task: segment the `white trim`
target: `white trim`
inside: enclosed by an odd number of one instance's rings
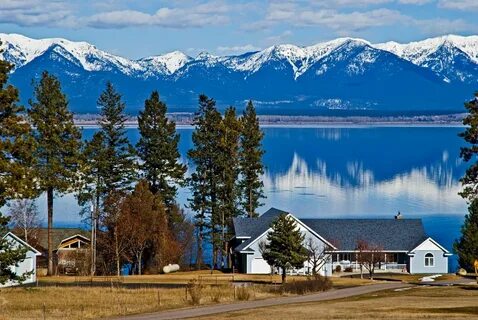
[[[335,250],[331,251],[329,250],[325,252],[328,253],[356,253],[361,252],[358,250]],[[389,250],[381,249],[383,250],[379,250],[383,253],[408,253],[408,251],[404,250]],[[362,252],[377,252],[376,250],[372,250],[368,251],[366,250],[360,251]]]
[[[334,249],[338,249],[336,247],[329,242],[324,238],[318,234],[308,226],[305,224],[299,219],[290,213],[287,215],[289,215],[294,218],[294,220],[307,230],[314,235],[323,242],[327,244]]]
[[[21,244],[25,246],[35,253],[36,256],[40,256],[41,254],[39,251],[29,244],[11,232],[9,232],[2,238],[4,239],[8,236],[10,236],[15,240]]]
[[[435,267],[435,257],[433,253],[431,252],[427,252],[426,254],[425,252],[424,259],[424,267]],[[426,263],[427,259],[431,259],[429,258],[433,259],[431,260],[432,264],[428,264],[428,266]],[[430,256],[432,257],[427,257],[428,254],[432,255]]]
[[[257,237],[251,242],[240,251],[241,252],[245,251],[248,248],[254,243],[258,241],[257,240],[261,238],[266,234],[270,231],[268,230],[272,230],[272,228],[268,228],[267,230]],[[251,251],[246,251],[249,252]]]
[[[89,242],[91,242],[91,240],[85,236],[84,236],[80,234],[75,234],[75,235],[68,237],[60,241],[60,244],[76,237],[80,237],[87,240]]]
[[[430,237],[429,237],[423,241],[413,249],[409,251],[411,252],[409,253],[414,253],[415,250],[421,245],[425,242],[429,240],[440,249],[445,253],[449,253],[449,251],[442,246],[440,244]]]

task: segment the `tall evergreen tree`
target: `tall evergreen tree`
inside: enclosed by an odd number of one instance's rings
[[[19,95],[18,90],[11,85],[7,85],[8,79],[8,74],[14,66],[5,61],[0,60],[0,208],[4,205],[6,200],[13,197],[18,198],[27,198],[35,195],[36,191],[33,184],[35,172],[32,167],[34,160],[32,153],[34,149],[34,140],[31,134],[31,126],[22,114],[26,109],[22,106],[18,105]]]
[[[466,171],[465,175],[461,180],[463,187],[463,191],[459,194],[464,198],[472,201],[478,196],[478,162],[477,158],[478,152],[478,92],[476,92],[474,99],[464,104],[469,114],[463,119],[463,124],[467,127],[465,131],[459,134],[469,145],[461,148],[460,157],[466,162],[472,161],[472,163]]]
[[[467,199],[469,203],[469,214],[466,215],[464,224],[461,230],[461,237],[454,245],[454,250],[458,253],[460,266],[468,270],[472,270],[474,260],[478,258],[478,166],[478,92],[476,92],[474,99],[464,104],[469,114],[463,119],[463,124],[467,127],[465,131],[459,134],[469,145],[461,148],[460,156],[466,162],[472,162],[470,166],[466,171],[465,175],[461,180],[463,187],[463,191],[459,193],[463,198]]]
[[[180,136],[176,131],[176,125],[174,121],[169,120],[166,116],[167,109],[166,104],[159,99],[159,92],[153,91],[149,99],[145,101],[145,109],[139,113],[138,119],[139,131],[141,135],[139,142],[137,144],[137,151],[139,156],[143,162],[140,167],[144,177],[149,183],[151,192],[158,194],[163,198],[166,205],[169,209],[175,202],[175,198],[177,194],[177,185],[184,183],[184,175],[186,171],[186,166],[180,163],[180,154],[178,148]]]
[[[463,225],[461,229],[461,237],[454,244],[454,250],[458,255],[459,261],[459,265],[464,268],[468,271],[474,271],[474,261],[478,259],[478,200],[473,200],[469,207],[469,213],[465,216],[465,220]]]
[[[16,197],[24,198],[34,195],[35,191],[31,182],[34,181],[34,172],[31,167],[33,163],[32,152],[34,145],[29,123],[20,115],[25,109],[18,105],[18,90],[11,85],[7,85],[8,79],[8,75],[13,66],[6,61],[0,60],[0,208],[5,205],[7,200]],[[18,248],[14,247],[3,237],[8,231],[7,227],[10,218],[3,216],[0,211],[0,285],[10,281],[22,281],[25,275],[19,275],[13,272],[11,267],[24,260],[26,252],[23,248]]]
[[[241,176],[240,185],[242,193],[242,207],[249,217],[255,217],[258,215],[256,211],[258,207],[262,205],[260,199],[264,198],[262,176],[264,172],[264,167],[262,162],[262,158],[264,151],[262,148],[262,140],[264,135],[259,126],[259,122],[252,101],[249,101],[241,119],[242,124],[240,160]]]
[[[107,193],[105,182],[107,159],[105,141],[103,132],[99,131],[94,134],[91,140],[84,143],[81,155],[81,160],[80,180],[78,186],[77,199],[79,205],[84,208],[81,213],[85,215],[90,213],[91,231],[91,275],[94,276],[96,271],[96,257],[97,231],[99,227],[98,222],[103,212],[102,208],[103,200]]]
[[[292,217],[282,214],[271,223],[272,231],[268,233],[267,238],[268,242],[262,246],[263,250],[262,254],[264,259],[272,266],[278,267],[282,269],[282,282],[285,283],[286,279],[286,274],[287,268],[293,267],[296,268],[302,268],[304,263],[308,258],[308,253],[303,244],[305,235],[298,228]]]
[[[112,191],[125,189],[129,190],[132,188],[132,184],[136,177],[136,171],[135,152],[126,135],[125,123],[128,117],[124,114],[125,104],[121,99],[121,95],[115,90],[111,82],[107,82],[105,90],[101,94],[97,102],[98,107],[100,108],[102,117],[99,123],[101,128],[100,131],[104,140],[104,151],[103,174],[105,193]]]
[[[192,196],[190,200],[190,206],[192,210],[196,212],[196,225],[198,228],[198,260],[202,259],[202,242],[204,238],[205,226],[208,225],[209,230],[213,246],[213,261],[216,266],[217,262],[217,252],[221,244],[221,240],[218,231],[221,221],[219,209],[219,199],[218,195],[220,178],[219,174],[220,170],[219,166],[220,156],[217,149],[220,144],[220,127],[222,118],[215,106],[215,101],[204,95],[200,95],[199,100],[199,110],[196,114],[194,121],[195,128],[192,137],[194,148],[188,151],[188,155],[195,167],[195,171],[189,179]]]
[[[29,113],[32,123],[35,128],[34,135],[36,142],[36,149],[34,153],[36,160],[36,167],[40,189],[46,193],[47,197],[48,219],[48,274],[53,275],[53,251],[51,230],[53,226],[53,203],[55,193],[63,193],[71,190],[77,177],[79,165],[78,161],[80,145],[80,131],[74,126],[72,113],[68,109],[68,104],[66,96],[61,90],[60,83],[57,78],[47,72],[43,72],[41,79],[36,85],[34,91],[34,99],[29,101],[31,106]]]
[[[25,280],[30,273],[18,274],[15,272],[15,268],[12,269],[12,266],[14,266],[26,259],[26,248],[18,247],[14,244],[10,243],[7,238],[3,237],[7,234],[8,230],[7,225],[8,227],[9,217],[3,216],[0,212],[0,285],[2,285],[9,281],[21,282]]]
[[[237,181],[239,176],[239,141],[241,130],[241,124],[237,117],[235,108],[231,107],[226,109],[220,128],[221,132],[221,138],[218,150],[221,159],[219,160],[220,172],[220,188],[219,195],[221,218],[221,224],[222,258],[228,256],[228,240],[232,235],[233,226],[231,218],[236,217],[240,214],[239,205],[240,192]],[[230,260],[227,265],[230,265]]]
[[[119,276],[120,271],[119,264],[122,246],[119,235],[118,226],[119,208],[124,198],[126,191],[131,190],[134,182],[137,176],[137,166],[135,158],[135,152],[126,135],[125,121],[128,119],[124,113],[125,106],[120,94],[116,91],[111,82],[107,82],[105,90],[101,94],[97,102],[97,104],[101,111],[100,129],[99,133],[95,136],[89,145],[91,152],[96,154],[96,159],[93,158],[94,162],[92,176],[96,180],[94,193],[96,197],[100,199],[98,202],[97,211],[102,214],[98,217],[103,223],[104,237],[109,237],[115,249],[116,271]]]

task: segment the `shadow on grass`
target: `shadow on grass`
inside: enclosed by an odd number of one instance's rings
[[[463,307],[433,308],[426,308],[408,309],[404,309],[407,311],[419,313],[424,313],[431,314],[429,313],[444,314],[459,314],[474,315],[478,315],[478,306],[463,306]]]

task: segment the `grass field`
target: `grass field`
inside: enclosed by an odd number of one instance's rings
[[[199,280],[204,285],[201,294],[201,305],[229,302],[239,300],[238,289],[231,284],[232,276],[218,272],[201,271],[199,272],[186,272],[164,275],[129,276],[120,278],[111,277],[51,277],[39,279],[39,287],[21,288],[8,288],[0,289],[0,319],[87,319],[157,311],[190,306],[192,300],[184,285],[191,280]],[[355,316],[359,311],[368,316],[374,314],[390,316],[397,307],[407,314],[418,314],[429,312],[449,312],[439,308],[453,307],[466,309],[452,309],[459,313],[476,311],[473,306],[478,306],[478,290],[470,290],[451,288],[432,288],[428,291],[422,287],[408,291],[380,293],[353,299],[306,305],[265,309],[266,314],[278,312],[283,319],[298,319],[300,314],[312,319],[317,312],[340,318],[346,317],[347,312]],[[280,294],[271,289],[270,283],[280,283],[280,276],[256,275],[236,275],[234,281],[247,283],[246,292],[250,299],[262,299],[277,296]],[[356,278],[340,278],[332,277],[332,281],[334,289],[365,285],[379,282]],[[253,313],[244,313],[224,314],[223,319],[233,318],[244,319],[251,317]],[[415,276],[399,275],[396,280],[415,282]],[[306,277],[288,277],[288,281],[303,281]],[[162,284],[177,285],[176,289],[163,287]],[[148,284],[155,284],[159,287],[139,287]],[[421,310],[433,306],[439,309]],[[138,284],[134,286],[125,286],[125,284]],[[422,304],[429,301],[430,306]],[[474,304],[468,302],[474,299]],[[374,310],[370,315],[368,310]],[[448,294],[452,299],[447,300]],[[364,308],[359,307],[364,304]]]
[[[272,307],[235,312],[201,318],[202,320],[211,319],[235,319],[239,320],[264,319],[285,319],[290,320],[301,319],[462,319],[466,318],[473,319],[478,318],[478,287],[436,287],[418,286],[406,290],[392,291],[386,291],[350,298],[330,301]]]

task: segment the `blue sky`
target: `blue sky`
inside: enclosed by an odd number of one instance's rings
[[[75,1],[53,0],[0,0],[0,32],[19,33],[35,38],[58,37],[89,42],[104,50],[131,58],[137,58],[179,50],[193,56],[202,51],[223,55],[258,50],[274,44],[290,43],[298,45],[309,45],[322,41],[344,36],[361,37],[373,42],[381,42],[391,40],[406,42],[449,33],[464,35],[478,33],[478,0],[336,0],[269,1],[189,0],[173,1],[151,0],[136,1],[116,0],[79,0]]]

